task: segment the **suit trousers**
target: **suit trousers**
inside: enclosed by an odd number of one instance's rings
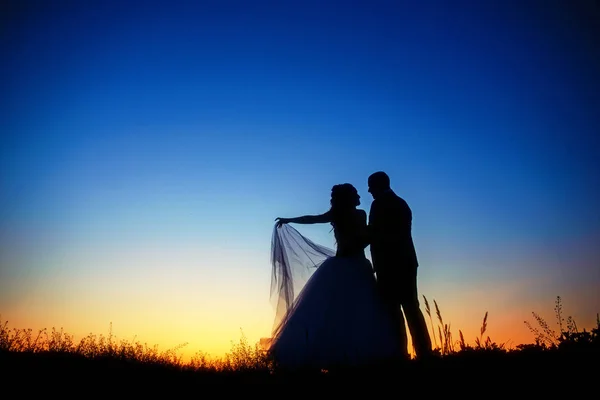
[[[408,325],[413,344],[417,357],[428,356],[431,352],[431,340],[424,316],[420,309],[417,286],[417,266],[403,269],[399,269],[400,266],[395,265],[396,268],[393,273],[377,272],[377,281],[380,292],[388,308],[397,322],[401,337],[402,345],[406,348],[408,342],[405,324]]]

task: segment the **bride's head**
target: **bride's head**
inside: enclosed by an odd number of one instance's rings
[[[348,183],[340,184],[332,186],[331,197],[331,201],[330,201],[332,209],[336,210],[347,209],[353,209],[359,205],[360,205],[360,197],[356,188],[352,185]]]

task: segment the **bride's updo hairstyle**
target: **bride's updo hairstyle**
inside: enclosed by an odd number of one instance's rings
[[[347,182],[343,184],[339,184],[332,187],[330,203],[331,207],[330,211],[333,215],[333,219],[332,226],[334,226],[338,223],[347,219],[347,213],[355,209],[359,204],[359,196],[355,187]]]
[[[332,211],[354,209],[358,204],[358,193],[356,189],[353,185],[348,183],[340,184],[332,186],[331,197],[331,205]]]

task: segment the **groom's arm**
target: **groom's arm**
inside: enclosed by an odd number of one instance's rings
[[[370,208],[368,217],[368,221],[366,233],[366,241],[370,246],[373,240],[374,234],[374,226],[377,222],[379,217],[379,210],[380,208],[378,202],[373,201]]]
[[[369,212],[368,233],[369,244],[372,246],[374,241],[379,249],[383,247],[388,248],[394,241],[393,237],[395,232],[391,230],[390,219],[395,219],[390,209],[388,203],[380,201],[373,201]]]
[[[372,229],[375,224],[379,223],[380,213],[380,206],[379,202],[375,201],[372,203],[369,211],[368,222],[369,229]]]

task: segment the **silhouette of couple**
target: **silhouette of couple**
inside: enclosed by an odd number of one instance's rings
[[[412,213],[407,203],[391,189],[389,176],[380,170],[368,177],[368,187],[373,199],[368,218],[365,211],[357,208],[360,204],[360,197],[355,187],[348,183],[333,186],[331,194],[331,208],[323,214],[288,218],[277,218],[273,235],[271,260],[273,265],[272,292],[277,291],[277,317],[273,332],[269,353],[280,367],[329,369],[339,367],[376,365],[383,362],[409,358],[405,318],[408,325],[417,357],[425,357],[431,354],[431,342],[424,317],[419,307],[417,287],[417,258],[412,238]],[[336,251],[321,246],[304,237],[288,225],[290,223],[305,224],[328,223],[332,224],[336,243]],[[365,248],[370,245],[372,263],[365,257]],[[305,273],[314,269],[312,276]]]

